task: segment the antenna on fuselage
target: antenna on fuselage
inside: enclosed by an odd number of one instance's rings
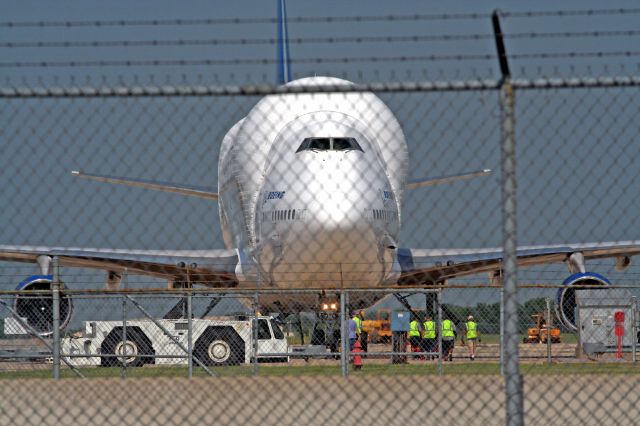
[[[285,84],[291,81],[291,69],[289,51],[289,45],[287,25],[285,0],[278,0],[278,37],[277,50],[278,84]]]

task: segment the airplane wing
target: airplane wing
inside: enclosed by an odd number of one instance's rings
[[[402,270],[398,283],[402,285],[413,285],[442,282],[448,279],[486,272],[495,272],[500,270],[504,251],[500,248],[472,249],[420,249],[398,248],[398,260]],[[584,259],[615,258],[617,267],[622,270],[630,264],[632,256],[640,254],[640,240],[626,241],[519,247],[517,251],[518,264],[520,267],[554,263],[569,262],[574,272],[584,272]]]
[[[218,201],[218,194],[210,190],[210,188],[204,187],[149,180],[115,176],[91,174],[78,171],[72,171],[71,174],[77,177],[101,182],[119,184],[166,192],[176,193],[184,195],[193,196]]]
[[[132,274],[151,276],[179,282],[190,282],[212,287],[233,287],[237,285],[236,268],[240,259],[236,250],[140,250],[0,245],[0,260],[7,261],[37,263],[40,256],[58,256],[61,266],[92,268],[120,274],[126,269]],[[501,270],[502,248],[462,249],[422,249],[398,248],[398,260],[402,271],[397,283],[401,285],[418,285],[441,282],[448,279],[487,272],[495,272]],[[517,252],[519,267],[544,264],[570,262],[575,270],[584,269],[579,258],[575,261],[573,257],[576,253],[585,259],[615,258],[618,268],[624,268],[630,264],[630,257],[640,254],[640,240],[629,241],[518,247]]]
[[[38,263],[41,256],[58,256],[60,266],[100,269],[120,275],[125,269],[132,274],[150,276],[166,279],[173,282],[188,282],[200,284],[210,287],[232,287],[237,285],[235,270],[238,260],[238,253],[234,250],[139,250],[34,246],[22,246],[0,245],[0,260],[18,262]]]
[[[493,171],[490,169],[482,169],[482,170],[460,174],[447,175],[414,180],[407,182],[406,189],[413,189],[440,184],[454,182],[460,180],[465,180],[477,177],[486,176],[490,175]]]

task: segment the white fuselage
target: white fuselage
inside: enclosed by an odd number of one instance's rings
[[[243,263],[238,273],[249,281],[256,279],[278,288],[307,287],[317,288],[370,287],[393,281],[399,271],[394,261],[400,226],[402,197],[407,167],[407,147],[400,125],[386,105],[372,93],[320,93],[271,95],[264,98],[238,123],[227,133],[221,146],[219,169],[219,198],[221,222],[225,244],[229,248],[238,248]],[[306,138],[353,138],[361,149],[299,149]],[[289,85],[350,85],[348,81],[323,76],[292,81]]]

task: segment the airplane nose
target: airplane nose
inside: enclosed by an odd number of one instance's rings
[[[371,167],[366,168],[357,162],[357,155],[353,155],[349,158],[334,156],[333,163],[328,159],[314,172],[314,182],[309,183],[310,191],[315,196],[307,205],[306,227],[309,233],[316,236],[315,246],[326,245],[317,249],[327,253],[336,253],[335,258],[345,259],[345,255],[355,261],[361,261],[363,256],[368,256],[371,249],[376,247],[376,237],[372,221],[367,217],[367,213],[379,198],[377,187],[385,183],[376,181],[385,174],[376,173]]]
[[[327,257],[326,261],[337,261],[344,260],[345,256],[354,259],[360,254],[367,252],[371,247],[375,247],[375,234],[370,222],[368,222],[362,213],[354,213],[355,209],[349,211],[329,212],[322,210],[316,213],[310,212],[307,224],[307,231],[314,236],[310,247],[314,246]]]
[[[318,117],[317,130],[306,129],[303,134],[289,134],[284,131],[280,137],[283,148],[288,140],[305,141],[308,134],[329,135],[324,138],[335,144],[333,135],[348,135],[358,141],[360,149],[333,149],[309,148],[278,152],[267,169],[264,187],[279,191],[282,197],[271,197],[271,192],[264,192],[261,207],[265,219],[258,231],[264,239],[276,237],[283,241],[281,255],[267,243],[260,257],[273,280],[291,286],[295,283],[322,287],[375,285],[383,280],[388,268],[381,247],[385,235],[395,236],[398,214],[395,199],[385,194],[392,191],[385,165],[375,151],[376,147],[360,133],[337,122],[328,122]],[[284,211],[280,209],[291,209],[302,213],[293,220],[269,220],[275,212]]]

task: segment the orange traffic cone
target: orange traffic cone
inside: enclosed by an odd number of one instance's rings
[[[363,364],[362,359],[361,353],[363,352],[361,344],[359,340],[357,340],[354,345],[354,349],[352,350],[353,356],[353,363],[354,369],[359,370],[361,369]]]

